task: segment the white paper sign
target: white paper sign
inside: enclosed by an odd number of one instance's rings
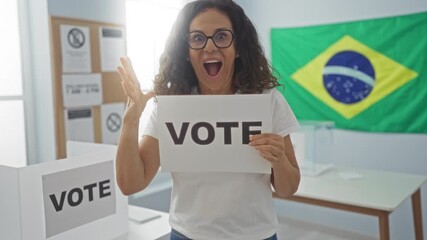
[[[114,163],[113,160],[100,163],[92,165],[44,175],[42,176],[43,196],[45,219],[46,238],[48,238],[74,228],[116,213],[115,179],[114,176]]]
[[[65,123],[66,133],[66,140],[77,141],[90,142],[94,142],[94,136],[93,119],[92,112],[91,108],[84,108],[82,109],[67,109],[63,112],[65,112],[65,117],[66,125]]]
[[[100,47],[101,53],[100,51],[101,61],[101,70],[104,72],[113,71],[115,72],[120,63],[119,61],[120,57],[126,55],[124,36],[123,28],[101,27],[99,30]]]
[[[65,108],[73,107],[88,106],[98,105],[102,104],[103,99],[102,91],[102,87],[101,74],[80,74],[78,75],[63,75],[62,78],[63,102]]]
[[[90,32],[88,27],[75,26],[67,25],[60,25],[61,41],[62,65],[62,73],[87,73],[92,72],[91,61]]]
[[[125,103],[114,103],[112,104],[105,104],[101,105],[102,137],[102,143],[111,144],[118,144],[118,141],[122,124],[123,115],[125,108]]]
[[[256,134],[262,132],[271,132],[272,127],[271,94],[255,94],[253,95],[228,95],[206,96],[158,96],[158,113],[160,156],[162,171],[185,172],[211,172],[215,171],[228,172],[238,172],[271,173],[271,164],[259,155],[258,151],[248,145],[248,138],[250,134]]]

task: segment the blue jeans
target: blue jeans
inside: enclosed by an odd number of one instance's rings
[[[184,235],[173,229],[172,230],[170,236],[170,240],[193,240],[189,238]],[[264,239],[265,240],[278,240],[277,235],[278,234],[274,234],[274,235],[268,238]]]

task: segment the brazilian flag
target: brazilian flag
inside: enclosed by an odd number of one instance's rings
[[[280,88],[299,120],[317,120],[334,121],[337,128],[376,132],[427,133],[427,12],[415,14],[386,18],[317,26],[290,28],[276,28],[271,30],[272,61],[281,83],[286,87]]]

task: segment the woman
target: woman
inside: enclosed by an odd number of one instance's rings
[[[127,195],[143,190],[154,177],[160,166],[159,147],[156,119],[156,108],[153,112],[143,136],[138,146],[138,131],[139,119],[148,100],[155,95],[222,94],[273,94],[273,132],[250,136],[250,145],[257,149],[263,158],[271,163],[272,169],[271,174],[209,172],[205,173],[172,173],[173,185],[170,213],[170,223],[172,228],[171,239],[276,239],[277,216],[273,205],[271,185],[279,196],[291,196],[298,188],[300,175],[289,134],[297,128],[298,124],[287,102],[275,88],[278,84],[264,55],[254,27],[241,8],[231,0],[199,0],[187,4],[179,14],[166,44],[165,50],[160,61],[160,70],[154,81],[154,92],[142,93],[129,59],[122,57],[118,70],[121,76],[123,88],[128,97],[128,102],[124,117],[124,122],[118,146],[116,163],[117,181],[122,192]]]

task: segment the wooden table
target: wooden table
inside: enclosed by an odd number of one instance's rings
[[[359,169],[340,167],[335,167],[318,176],[302,176],[300,185],[298,191],[292,196],[284,199],[292,201],[326,207],[375,216],[379,218],[379,230],[381,240],[387,240],[390,238],[389,229],[389,215],[405,200],[411,196],[412,202],[412,206],[416,240],[423,240],[423,233],[420,188],[427,178],[426,176],[373,170]],[[281,198],[274,193],[272,193],[275,198]]]

